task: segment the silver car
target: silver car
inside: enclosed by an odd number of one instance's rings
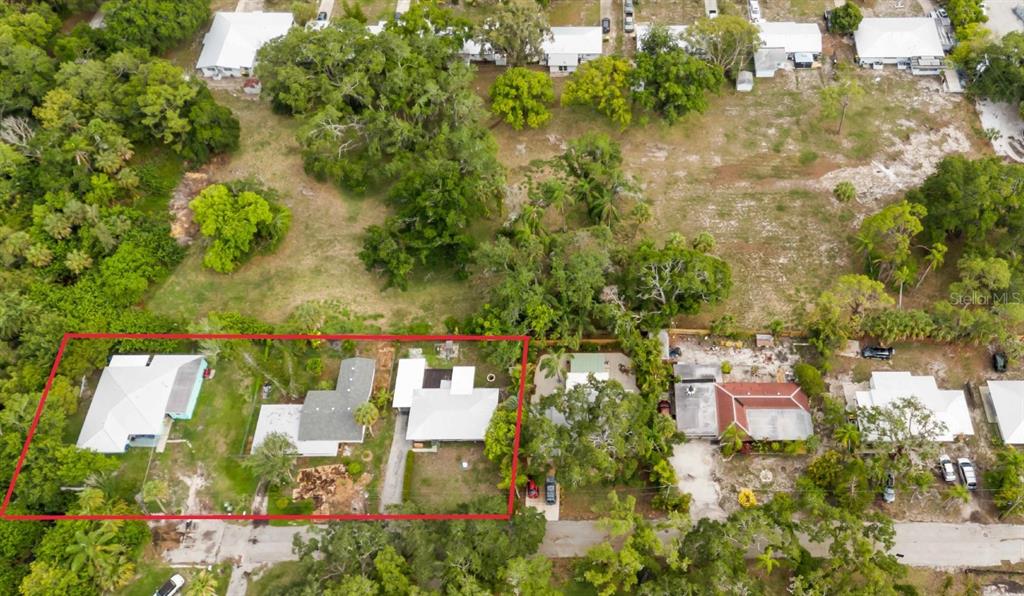
[[[968,458],[958,458],[957,463],[963,481],[969,490],[975,490],[977,487],[977,480],[976,469]]]
[[[629,33],[633,33],[635,29],[634,17],[631,15],[627,15],[624,19],[624,32]]]
[[[948,483],[957,483],[957,477],[956,468],[948,455],[942,454],[939,458],[939,467],[940,473],[944,481]]]

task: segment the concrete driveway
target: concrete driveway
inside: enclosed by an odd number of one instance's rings
[[[405,439],[408,425],[408,413],[399,412],[396,416],[395,428],[382,483],[380,491],[380,498],[379,513],[385,513],[387,506],[401,504],[403,491],[404,477],[407,455],[411,447],[411,443]]]
[[[704,518],[723,520],[728,516],[720,505],[720,487],[714,478],[720,456],[717,448],[707,441],[699,440],[692,440],[675,447],[669,460],[677,475],[679,490],[690,494],[692,498],[690,509],[691,518],[695,521]]]
[[[556,485],[557,496],[555,504],[551,505],[547,504],[544,497],[544,487],[542,483],[538,485],[539,492],[539,496],[536,498],[525,497],[525,502],[526,506],[534,508],[544,514],[546,521],[551,522],[559,521],[560,517],[560,506],[562,495],[561,485]]]
[[[983,25],[993,32],[996,38],[1000,38],[1010,32],[1024,32],[1024,24],[1012,11],[1013,7],[1024,4],[1021,0],[984,0],[987,7],[987,11],[988,21]]]

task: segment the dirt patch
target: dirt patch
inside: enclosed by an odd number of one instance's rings
[[[294,500],[312,500],[315,508],[314,513],[318,515],[361,513],[366,513],[366,488],[372,479],[372,474],[362,474],[357,480],[351,477],[342,463],[299,470],[297,481],[297,486],[291,495]]]
[[[868,165],[834,170],[820,177],[815,185],[819,191],[830,191],[838,182],[851,181],[857,189],[857,199],[861,204],[877,208],[880,200],[919,185],[934,172],[940,160],[948,154],[969,152],[972,144],[962,130],[952,125],[936,130],[925,130],[912,133],[907,141],[901,142],[888,132],[882,133],[892,145],[900,147],[898,154],[891,160],[875,160]]]
[[[198,231],[198,225],[194,222],[193,213],[189,206],[190,201],[198,195],[209,183],[209,174],[203,171],[187,172],[174,190],[169,205],[169,211],[172,219],[171,228],[171,235],[180,245],[187,246],[193,242]]]

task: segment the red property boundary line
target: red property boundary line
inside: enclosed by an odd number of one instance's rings
[[[26,440],[15,467],[14,473],[0,509],[0,520],[11,521],[90,520],[140,520],[144,521],[209,519],[216,520],[246,520],[363,521],[386,520],[509,520],[514,512],[515,492],[530,336],[442,335],[344,334],[196,334],[104,333],[66,333],[63,337],[27,435]],[[506,514],[377,514],[299,515],[295,514],[259,515],[200,514],[186,515],[161,514],[141,515],[28,515],[7,513],[17,480],[29,450],[31,442],[40,420],[47,399],[68,343],[71,339],[158,339],[181,340],[223,339],[274,340],[346,340],[415,342],[420,341],[522,341],[521,370],[518,394],[510,483]]]

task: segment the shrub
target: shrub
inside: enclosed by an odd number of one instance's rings
[[[851,182],[847,181],[840,182],[834,187],[833,192],[834,197],[839,201],[843,203],[847,203],[856,199],[856,188]]]
[[[300,25],[304,25],[309,21],[315,18],[317,14],[317,6],[315,3],[307,1],[297,1],[292,3],[291,10],[296,24]]]
[[[831,31],[845,35],[851,34],[857,29],[863,18],[860,8],[854,3],[847,1],[844,5],[833,10],[831,14]]]
[[[347,471],[352,478],[357,478],[363,473],[364,469],[364,465],[361,461],[355,460],[357,461],[353,461],[346,466]]]
[[[507,70],[496,79],[490,90],[491,111],[517,130],[521,130],[525,126],[536,128],[546,123],[550,118],[550,112],[548,108],[554,97],[552,81],[546,73],[535,71],[520,67],[515,67]]]
[[[709,329],[711,334],[717,336],[731,338],[735,338],[738,334],[733,316],[726,314],[714,320],[710,324]]]
[[[728,361],[723,361],[721,365],[721,370],[723,374],[727,374],[731,373],[732,369],[732,364]]]
[[[794,366],[794,372],[797,382],[810,399],[819,399],[826,393],[826,386],[819,370],[810,364],[801,362]]]
[[[219,272],[228,273],[232,271],[255,251],[271,251],[279,244],[290,226],[291,212],[275,200],[273,193],[261,188],[262,194],[254,191],[254,184],[243,182],[224,184],[214,184],[204,189],[190,204],[201,232],[210,242],[203,259],[204,265]]]
[[[316,376],[320,376],[324,370],[324,365],[322,359],[318,357],[314,357],[307,360],[305,364],[305,370],[310,373]]]

